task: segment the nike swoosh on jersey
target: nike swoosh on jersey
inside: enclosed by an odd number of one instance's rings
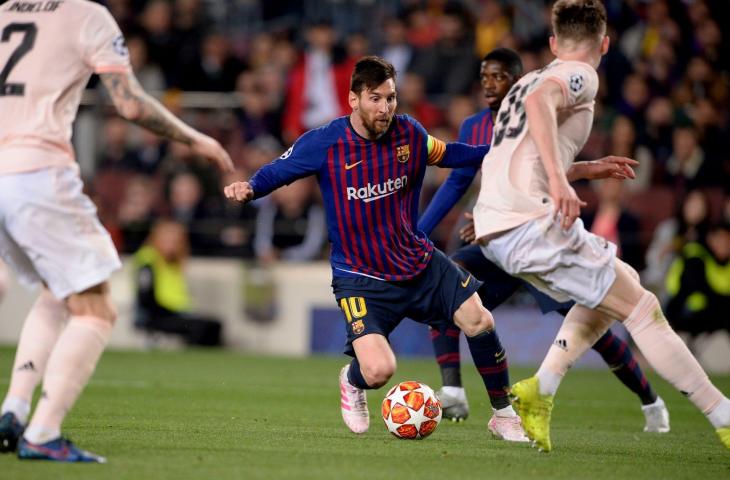
[[[471,274],[469,274],[469,275],[465,281],[461,283],[461,286],[465,288],[466,288],[469,283],[469,282],[471,278]]]
[[[357,162],[352,164],[345,164],[344,166],[346,170],[349,170],[355,167],[364,161],[362,160],[361,160]]]

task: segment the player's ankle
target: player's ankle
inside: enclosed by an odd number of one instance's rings
[[[465,389],[461,386],[444,386],[441,388],[441,392],[447,395],[458,398],[464,400],[466,399]]]
[[[730,427],[730,399],[724,398],[715,408],[706,414],[708,419],[715,429],[719,428]]]

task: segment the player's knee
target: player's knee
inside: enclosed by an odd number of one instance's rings
[[[66,299],[67,306],[71,315],[76,316],[91,316],[107,322],[113,326],[118,316],[118,311],[111,298],[109,291],[108,284],[105,282],[81,292],[73,294]]]
[[[384,359],[382,359],[364,364],[361,361],[361,372],[368,385],[377,388],[386,384],[394,374],[396,366],[394,361],[388,361]]]
[[[456,311],[454,318],[456,325],[468,336],[473,336],[486,331],[494,329],[495,325],[494,319],[490,312],[484,307],[476,294],[475,294]]]
[[[641,283],[641,281],[639,273],[630,265],[625,262],[621,262],[623,267],[632,279],[636,281],[637,283]]]

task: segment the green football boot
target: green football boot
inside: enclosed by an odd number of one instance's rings
[[[551,414],[553,406],[553,395],[540,395],[539,388],[538,378],[533,376],[525,380],[518,382],[512,387],[511,394],[515,397],[513,404],[521,418],[525,430],[528,436],[539,450],[545,452],[551,451],[550,430],[550,426]]]

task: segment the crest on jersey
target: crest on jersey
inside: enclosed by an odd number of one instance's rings
[[[401,163],[405,163],[409,160],[410,154],[410,148],[408,144],[404,145],[401,145],[396,147],[396,154],[397,160]]]
[[[352,329],[354,334],[357,335],[361,334],[364,330],[365,326],[364,327],[364,322],[361,320],[357,320],[352,323]]]
[[[582,74],[578,73],[575,73],[570,76],[569,83],[569,87],[572,92],[576,93],[580,92],[583,88],[585,82]]]
[[[293,146],[292,146],[282,154],[279,158],[283,160],[289,157],[293,151]]]
[[[120,35],[114,39],[112,43],[113,50],[119,55],[123,57],[128,57],[129,55],[128,49],[124,37]]]

